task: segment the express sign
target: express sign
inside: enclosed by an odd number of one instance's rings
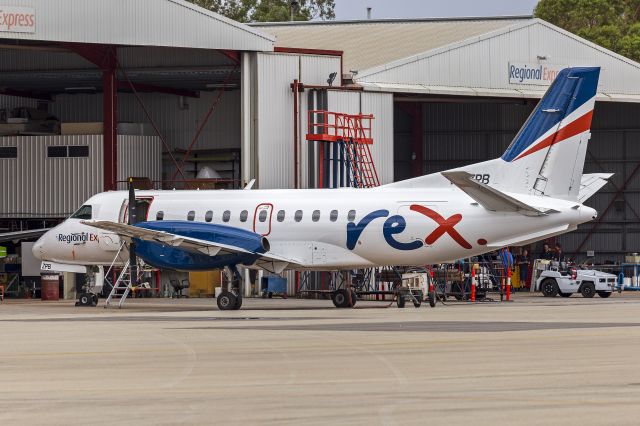
[[[550,85],[562,69],[566,68],[566,66],[549,64],[525,63],[509,63],[509,68],[508,72],[510,84],[546,85]]]
[[[0,32],[29,33],[35,33],[35,9],[26,7],[0,6]]]

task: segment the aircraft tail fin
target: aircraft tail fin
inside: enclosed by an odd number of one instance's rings
[[[583,170],[600,72],[600,67],[579,67],[563,69],[554,81],[505,152],[500,158],[455,169],[450,171],[464,171],[474,175],[474,179],[506,192],[535,195],[541,195],[577,201],[580,190]],[[443,178],[430,175],[401,182],[390,185],[397,187],[423,187],[437,182],[442,183]]]

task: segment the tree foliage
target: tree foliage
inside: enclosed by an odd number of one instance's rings
[[[335,18],[334,8],[335,6],[335,0],[301,0],[293,2],[289,0],[188,0],[195,4],[240,22],[276,22],[289,21],[293,11],[293,19],[306,21],[313,19],[331,20]]]
[[[535,15],[540,18],[593,42],[636,61],[640,61],[640,0],[540,0],[535,10]]]

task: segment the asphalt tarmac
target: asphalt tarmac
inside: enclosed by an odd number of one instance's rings
[[[77,308],[69,301],[51,302],[7,300],[0,307],[0,425],[65,425],[286,424],[295,425],[335,424],[538,425],[638,425],[640,421],[640,294],[624,293],[605,299],[562,298],[548,299],[537,295],[516,294],[513,302],[451,303],[445,306],[400,309],[381,302],[358,302],[356,309],[334,309],[329,301],[245,299],[242,311],[219,312],[213,299],[129,299],[123,309]]]

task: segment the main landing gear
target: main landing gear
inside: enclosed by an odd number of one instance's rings
[[[236,266],[225,267],[229,283],[222,291],[217,298],[217,305],[219,309],[224,311],[229,310],[239,310],[242,305],[242,276],[238,271]]]

